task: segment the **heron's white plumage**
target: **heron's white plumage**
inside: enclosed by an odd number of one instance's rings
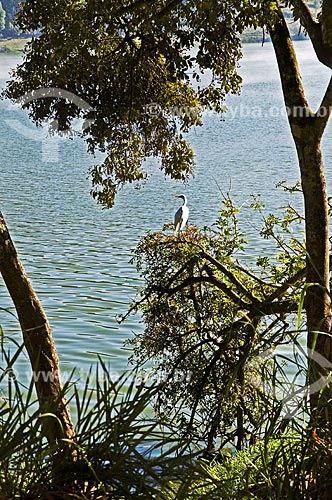
[[[179,208],[175,214],[174,219],[174,230],[175,234],[177,234],[182,230],[184,229],[188,221],[189,215],[189,209],[187,205],[187,199],[185,195],[181,195],[177,196],[174,197],[178,198],[181,198],[183,201],[183,205]]]

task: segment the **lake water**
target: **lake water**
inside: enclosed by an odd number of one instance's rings
[[[206,114],[203,126],[190,132],[190,140],[195,149],[197,166],[195,178],[186,186],[164,178],[152,161],[148,170],[153,174],[143,189],[126,188],[121,191],[112,210],[102,210],[89,195],[90,184],[86,177],[88,168],[95,161],[87,152],[82,139],[49,139],[45,129],[37,130],[24,113],[7,102],[1,102],[0,142],[1,150],[0,205],[28,274],[50,320],[64,375],[69,374],[74,367],[82,378],[99,353],[108,357],[113,372],[120,373],[127,367],[128,352],[123,346],[124,339],[143,329],[139,317],[133,316],[120,326],[116,318],[126,311],[140,284],[135,268],[129,263],[131,252],[141,236],[150,230],[160,230],[164,223],[172,221],[178,203],[171,197],[182,192],[188,196],[191,222],[202,226],[214,224],[221,202],[220,189],[226,193],[232,183],[232,195],[239,205],[251,199],[250,195],[259,192],[270,211],[286,205],[288,200],[282,191],[274,186],[279,180],[286,179],[291,183],[298,179],[298,165],[284,110],[276,64],[271,44],[247,44],[240,71],[244,78],[242,94],[228,99],[229,111],[222,120],[211,113]],[[330,71],[317,63],[309,42],[297,42],[301,71],[312,108],[317,107],[328,83]],[[16,321],[7,310],[14,312],[5,287],[0,284],[1,325],[5,333],[20,342],[21,334]],[[249,259],[267,251],[266,243],[258,238],[259,221],[244,211],[244,225],[250,236]],[[20,56],[0,55],[0,85],[4,84],[9,70],[20,61]],[[331,132],[327,132],[324,147],[327,176],[330,184],[332,155]]]

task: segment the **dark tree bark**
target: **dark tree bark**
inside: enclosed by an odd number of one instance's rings
[[[332,339],[329,335],[331,327],[331,305],[329,291],[329,252],[328,217],[328,203],[325,178],[320,145],[322,136],[328,120],[332,103],[332,82],[331,80],[319,110],[315,113],[311,111],[306,99],[297,64],[295,52],[281,9],[278,20],[270,30],[272,41],[277,59],[281,79],[284,98],[288,114],[291,131],[296,147],[299,162],[304,200],[306,228],[306,281],[307,287],[305,307],[307,316],[308,338],[307,343],[310,358],[313,351],[332,363]],[[311,394],[311,402],[312,416],[314,420],[318,418],[324,426],[328,425],[330,419],[325,412],[319,410],[331,397],[331,390],[327,385],[324,391]],[[322,377],[328,377],[328,371],[320,363],[309,362],[309,383],[313,384]]]
[[[34,375],[35,385],[41,413],[51,412],[59,418],[62,424],[64,433],[55,417],[43,417],[43,430],[49,442],[53,443],[61,437],[65,437],[70,439],[74,437],[74,431],[67,403],[61,383],[59,361],[52,335],[50,326],[42,306],[36,294],[33,289],[17,253],[11,238],[3,216],[0,211],[0,271],[15,306],[22,331],[25,346],[27,350]]]

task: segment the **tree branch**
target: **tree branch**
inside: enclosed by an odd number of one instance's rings
[[[221,290],[233,300],[233,302],[243,309],[247,309],[250,307],[251,303],[244,300],[236,293],[226,284],[221,281],[215,276],[213,274],[211,270],[207,267],[206,270],[209,276],[209,282],[214,285]]]
[[[308,33],[310,35],[313,31],[319,24],[316,20],[306,1],[304,0],[290,0],[290,3],[293,7],[295,9],[299,12],[300,12],[300,16],[301,22],[304,27]]]
[[[170,288],[172,284],[176,281],[181,274],[197,261],[197,256],[195,256],[192,258],[183,265],[169,280],[166,286],[166,288]]]
[[[172,0],[169,4],[164,7],[161,11],[157,12],[156,16],[154,16],[158,19],[162,19],[165,15],[169,14],[172,10],[176,8],[177,6],[182,4],[182,0]]]
[[[293,276],[291,277],[286,281],[276,290],[267,297],[266,302],[272,302],[277,299],[284,295],[287,290],[299,280],[304,278],[306,274],[306,269],[305,267],[299,271]]]
[[[257,322],[256,321],[266,315],[282,315],[287,314],[298,311],[298,303],[294,301],[289,300],[285,301],[273,302],[268,302],[260,303],[258,307],[255,305],[248,314],[247,316],[242,319],[235,321],[230,325],[220,330],[218,338],[220,339],[229,334],[229,331],[236,332],[243,328],[245,324],[250,325],[254,328],[253,321]]]
[[[274,315],[285,314],[298,311],[298,302],[290,300],[285,300],[281,301],[276,302],[276,301],[270,302],[272,301],[265,301],[253,306],[252,311],[250,317],[254,318],[257,316]]]
[[[225,293],[239,308],[247,311],[251,319],[255,318],[258,316],[277,314],[283,314],[296,311],[298,306],[297,303],[291,300],[274,301],[283,295],[291,285],[300,279],[305,276],[305,268],[297,273],[286,282],[277,290],[272,293],[265,301],[261,302],[256,299],[254,302],[249,302],[245,301],[235,292],[211,273],[207,276],[192,276],[185,279],[178,285],[172,288],[168,288],[160,286],[152,287],[152,290],[171,296],[193,284],[206,283],[212,284]],[[243,326],[243,320],[239,321]]]
[[[269,27],[271,37],[277,60],[282,86],[285,103],[287,108],[290,122],[291,123],[297,109],[307,110],[309,115],[311,113],[304,91],[298,66],[296,55],[289,31],[281,9],[279,9],[278,18],[274,25]]]
[[[311,40],[314,49],[318,59],[321,63],[329,67],[332,67],[332,55],[331,48],[325,41],[323,35],[322,23],[317,22],[305,0],[290,0],[290,2],[293,7],[300,15],[300,19],[301,23],[307,32]]]
[[[329,119],[331,115],[332,107],[332,76],[327,88],[319,109],[318,110],[315,115],[317,124],[317,132],[319,137],[321,138],[323,134]]]
[[[250,271],[236,262],[235,267],[238,269],[245,274],[246,274],[262,286],[267,287],[276,288],[274,289],[279,288],[279,286],[273,283],[267,282],[262,279],[254,274]]]
[[[202,251],[202,256],[212,264],[226,276],[235,286],[239,293],[242,293],[246,297],[253,303],[258,302],[258,300],[240,281],[236,278],[232,272],[227,269],[224,265],[212,256],[203,250]]]
[[[251,304],[245,301],[236,293],[231,289],[224,283],[216,278],[216,277],[212,275],[210,276],[193,276],[185,278],[180,284],[172,288],[169,288],[157,285],[152,287],[152,289],[162,294],[166,294],[169,296],[171,296],[193,284],[206,283],[212,284],[221,290],[236,304],[241,308],[248,310]]]

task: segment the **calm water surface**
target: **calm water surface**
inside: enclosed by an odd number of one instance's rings
[[[140,284],[134,266],[129,263],[131,252],[141,236],[150,230],[160,230],[165,222],[170,222],[177,207],[172,195],[184,192],[189,198],[191,222],[200,225],[211,225],[216,219],[221,200],[219,188],[226,193],[232,184],[232,194],[239,205],[251,200],[249,195],[259,192],[271,211],[286,205],[289,200],[275,186],[279,180],[286,179],[291,183],[298,179],[298,165],[285,114],[276,64],[271,45],[250,44],[245,47],[241,70],[244,80],[242,94],[228,99],[229,112],[223,119],[211,113],[205,115],[204,126],[191,131],[190,140],[195,149],[197,168],[195,177],[187,187],[163,177],[152,161],[149,168],[153,174],[143,189],[125,188],[119,194],[113,210],[102,210],[89,195],[88,167],[96,161],[86,151],[84,142],[77,137],[72,140],[48,138],[46,129],[35,129],[23,112],[7,102],[1,102],[0,142],[1,150],[0,205],[29,276],[42,302],[52,326],[64,374],[69,373],[74,366],[82,375],[96,359],[97,353],[109,356],[111,369],[118,374],[127,367],[128,350],[123,347],[124,339],[143,329],[138,316],[131,317],[124,324],[118,325],[117,317],[126,311]],[[315,61],[309,42],[298,42],[301,71],[309,100],[313,108],[319,105],[331,72]],[[249,259],[268,251],[256,234],[261,224],[245,209],[243,223],[250,236]],[[0,317],[3,331],[20,342],[21,336],[16,320],[4,309]],[[0,55],[0,85],[4,85],[9,70],[20,61],[20,57]],[[328,132],[323,149],[330,183],[332,152],[330,135]],[[0,284],[0,307],[14,311],[5,287]],[[21,370],[25,366],[21,359]]]

